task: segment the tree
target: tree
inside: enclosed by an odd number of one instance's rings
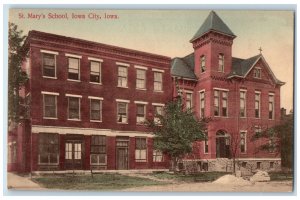
[[[172,170],[177,170],[178,161],[184,157],[184,156],[193,151],[193,144],[195,141],[204,140],[206,136],[205,137],[206,124],[205,120],[198,121],[195,116],[191,109],[184,109],[181,96],[179,96],[172,101],[166,104],[163,114],[154,116],[160,120],[156,120],[152,119],[147,122],[149,130],[154,133],[154,148],[161,151],[166,154],[171,158],[172,164]]]
[[[22,71],[21,67],[26,58],[28,53],[28,49],[23,48],[23,44],[26,39],[26,36],[22,36],[23,32],[22,30],[18,30],[18,26],[12,23],[9,23],[9,47],[8,76],[8,115],[9,123],[18,123],[20,119],[21,114],[20,110],[22,99],[19,94],[20,88],[25,84],[28,79],[26,73]]]
[[[252,136],[252,141],[254,141],[260,139],[265,139],[266,142],[259,146],[259,150],[267,151],[281,154],[281,166],[284,168],[292,169],[293,168],[293,164],[294,134],[294,117],[292,111],[290,114],[282,116],[282,119],[280,124],[263,130],[260,132],[255,133],[253,137]]]

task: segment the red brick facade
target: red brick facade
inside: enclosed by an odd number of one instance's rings
[[[279,155],[267,152],[257,152],[257,144],[249,140],[256,130],[273,126],[280,122],[280,87],[283,83],[277,80],[261,54],[246,60],[232,57],[233,34],[211,29],[191,40],[195,52],[185,58],[183,64],[177,65],[179,57],[172,60],[168,57],[112,46],[68,37],[36,31],[30,31],[26,42],[24,46],[29,49],[29,58],[27,63],[24,67],[30,77],[23,93],[31,100],[30,107],[30,119],[20,125],[14,133],[9,136],[10,145],[17,143],[17,155],[13,163],[8,163],[8,171],[68,170],[75,169],[84,170],[113,169],[152,169],[167,168],[169,164],[167,156],[160,162],[154,160],[153,135],[147,132],[145,126],[137,123],[138,104],[144,105],[144,118],[152,118],[155,114],[155,106],[162,106],[176,96],[175,82],[177,81],[185,99],[188,93],[192,94],[192,106],[198,118],[209,117],[213,120],[207,126],[208,140],[205,148],[205,142],[195,142],[194,159],[203,163],[221,158],[228,158],[232,156],[224,153],[235,138],[240,141],[236,144],[240,146],[241,132],[245,133],[245,148],[243,153],[239,147],[237,157],[246,160],[274,160],[280,164]],[[46,70],[43,58],[44,54],[49,54],[54,57],[55,71],[53,77],[45,77],[42,70]],[[101,120],[91,120],[91,98],[100,101]],[[92,61],[100,62],[100,83],[91,83],[91,66]],[[78,99],[79,109],[79,117],[75,119],[70,119],[70,104],[70,98]],[[45,117],[47,103],[44,95],[50,95],[55,105],[55,114],[50,113],[51,117]],[[145,87],[137,89],[138,69],[145,71]],[[120,87],[119,82],[120,73],[119,66],[125,71],[127,83],[125,87]],[[120,102],[126,104],[126,122],[122,121],[124,116],[117,111]],[[259,104],[259,117],[255,116],[255,93],[260,94]],[[241,99],[241,92],[244,92],[245,112],[243,117],[240,113]],[[269,95],[274,97],[272,112],[272,119],[269,119]],[[78,80],[69,80],[68,74],[75,69],[79,76]],[[79,62],[72,71],[69,58],[73,58]],[[187,71],[192,75],[187,75],[182,72],[184,65],[188,66]],[[256,69],[260,70],[259,77],[253,77]],[[201,104],[201,93],[203,96],[204,105]],[[208,164],[208,170],[215,170]],[[174,66],[180,71],[175,73]],[[217,17],[213,12],[210,17]],[[154,91],[161,86],[160,91]],[[137,138],[146,138],[141,141]],[[202,108],[205,112],[200,114]],[[205,61],[201,60],[204,55]],[[200,67],[205,64],[205,68]]]

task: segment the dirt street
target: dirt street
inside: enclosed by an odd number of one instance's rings
[[[174,184],[158,186],[149,186],[145,187],[131,188],[123,190],[121,191],[143,191],[152,192],[150,191],[157,192],[292,192],[293,188],[293,184],[292,181],[275,182],[274,181],[270,182],[257,182],[252,185],[245,186],[241,186],[232,184],[224,185],[225,184],[207,183],[194,183]]]

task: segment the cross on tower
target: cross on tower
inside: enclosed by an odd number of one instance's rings
[[[263,51],[261,47],[258,49],[260,51],[260,55],[262,51]]]

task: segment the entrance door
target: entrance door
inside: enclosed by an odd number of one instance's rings
[[[216,138],[216,157],[219,158],[230,158],[230,137],[226,135],[224,134],[226,133],[219,133],[218,131]]]
[[[68,169],[76,170],[83,169],[84,150],[83,140],[73,140],[67,139],[65,143],[65,168]]]
[[[117,148],[117,169],[121,170],[128,169],[128,148]]]
[[[128,148],[129,138],[127,137],[117,137],[116,142],[116,169],[120,170],[124,170],[128,169]]]

